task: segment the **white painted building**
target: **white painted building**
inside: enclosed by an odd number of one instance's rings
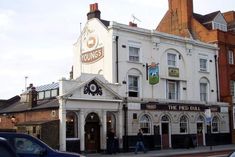
[[[98,151],[107,149],[106,136],[109,129],[114,128],[116,133],[119,148],[130,149],[135,145],[135,137],[139,128],[143,129],[147,143],[148,149],[183,147],[189,138],[193,141],[195,145],[208,145],[208,142],[212,141],[216,144],[220,144],[227,140],[215,141],[208,138],[210,129],[206,129],[206,117],[204,113],[208,107],[212,112],[211,119],[212,128],[211,126],[212,137],[216,136],[222,139],[229,138],[229,123],[228,104],[224,103],[218,102],[218,93],[217,56],[218,50],[217,46],[203,43],[192,39],[184,38],[155,31],[139,28],[133,23],[126,25],[115,22],[106,21],[101,19],[97,4],[91,4],[88,15],[88,20],[80,36],[74,46],[74,56],[73,79],[69,80],[62,79],[60,82],[60,115],[61,122],[60,129],[60,150],[66,150],[66,141],[78,140],[80,144],[80,151]],[[154,65],[158,67],[159,74],[152,76],[158,76],[159,82],[151,86],[149,82],[150,78],[149,73],[150,65]]]

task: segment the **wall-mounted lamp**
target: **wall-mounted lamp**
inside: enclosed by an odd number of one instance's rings
[[[11,121],[14,125],[16,122],[16,118],[13,114],[13,116],[11,116]]]

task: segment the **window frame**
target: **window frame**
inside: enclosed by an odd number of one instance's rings
[[[167,80],[167,99],[174,100],[179,100],[180,95],[179,91],[180,93],[179,88],[179,81],[171,80]],[[174,87],[174,90],[173,95],[174,93],[174,98],[171,98],[172,92],[170,94],[170,83],[172,85],[173,83]]]
[[[141,116],[139,120],[140,128],[142,129],[143,133],[143,134],[148,135],[146,134],[151,134],[151,119],[149,115],[145,114]],[[147,133],[146,131],[147,129]]]
[[[140,93],[139,92],[139,80],[140,82],[139,78],[140,80],[139,76],[133,75],[128,75],[128,96],[130,97],[139,97]],[[130,93],[131,92],[136,93],[136,96],[131,96]],[[131,78],[137,79],[136,80],[132,80]],[[135,81],[137,82],[137,86],[134,85],[135,84],[136,84]],[[134,84],[131,86],[131,83]],[[132,82],[133,81],[133,83]]]
[[[180,118],[179,126],[180,132],[180,134],[187,134],[188,133],[189,121],[187,116],[186,115],[182,115]],[[183,124],[187,125],[183,127],[185,128],[182,128],[182,124]],[[180,130],[184,129],[187,130],[183,132]],[[181,121],[184,120],[186,121]]]
[[[211,133],[219,133],[219,118],[216,116],[214,116],[211,121]],[[214,126],[216,126],[216,131],[214,131]],[[214,121],[215,119],[216,121],[217,122]]]
[[[168,52],[167,55],[167,65],[170,67],[177,67],[177,54]],[[171,56],[175,56],[173,58],[169,57]]]
[[[129,47],[128,52],[129,50],[128,57],[128,61],[133,62],[140,63],[140,47],[131,45],[129,45]],[[136,55],[136,51],[133,50],[137,50],[137,54]],[[131,58],[135,58],[136,59],[131,59]],[[132,48],[133,51],[131,51]]]
[[[228,64],[234,64],[234,52],[232,50],[228,50]]]
[[[208,72],[208,59],[206,58],[199,58],[199,68],[200,72]],[[206,62],[201,62],[204,61]]]
[[[202,82],[200,82],[200,87],[199,85],[200,89],[200,101],[207,102],[208,100],[208,93],[209,95],[208,90],[208,83]],[[204,88],[205,86],[205,91],[202,91],[202,87],[204,87],[201,85],[205,85]]]

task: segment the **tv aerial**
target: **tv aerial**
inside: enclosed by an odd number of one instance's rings
[[[132,15],[132,19],[133,19],[132,21],[134,24],[135,20],[141,22],[141,20],[137,18],[133,13]]]

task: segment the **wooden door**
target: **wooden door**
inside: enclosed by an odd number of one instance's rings
[[[87,122],[85,126],[85,143],[86,151],[91,152],[98,152],[100,149],[100,128],[99,123],[91,122]]]
[[[203,146],[203,123],[197,123],[197,145],[199,146]]]
[[[164,149],[168,149],[169,147],[169,124],[167,123],[163,123],[161,124],[162,134],[162,148]]]

